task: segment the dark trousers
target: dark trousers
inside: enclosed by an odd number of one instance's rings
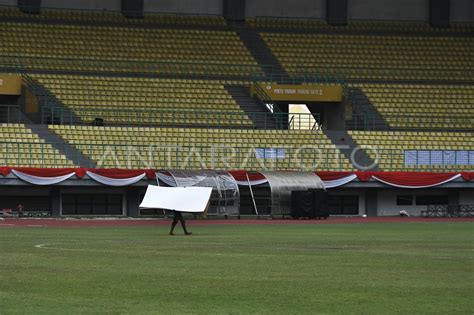
[[[178,221],[180,221],[183,229],[186,234],[188,234],[188,233],[186,229],[185,221],[183,217],[181,212],[177,211],[173,211],[173,221],[171,227],[170,234],[172,234],[176,225],[177,225]]]

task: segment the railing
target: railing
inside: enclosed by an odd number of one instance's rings
[[[421,211],[421,215],[425,217],[474,217],[474,204],[452,204],[448,205],[428,205],[427,210]]]
[[[270,71],[265,72],[265,74],[258,73],[252,74],[251,79],[254,82],[277,82],[281,84],[293,84],[310,83],[333,84],[344,84],[346,81],[342,73],[329,70],[319,69],[310,69],[306,67],[301,67],[289,76],[288,74],[284,74],[273,71],[272,73],[273,68],[265,69]]]
[[[459,69],[431,68],[421,69],[362,67],[348,67],[333,66],[329,69],[300,66],[286,74],[282,74],[273,65],[229,64],[198,62],[155,62],[143,60],[119,60],[76,58],[56,58],[9,55],[1,55],[0,60],[0,71],[17,72],[26,72],[32,70],[55,71],[86,71],[110,73],[131,74],[168,75],[181,75],[189,77],[215,78],[216,75],[246,79],[250,81],[277,82],[292,84],[307,83],[344,84],[349,79],[387,79],[394,80],[423,79],[435,81],[474,81],[474,73],[466,69]]]
[[[280,112],[279,108],[276,106],[274,106],[274,102],[271,98],[260,85],[260,82],[255,81],[251,84],[253,84],[257,98],[261,101],[263,105],[267,107],[272,113],[276,113]]]
[[[20,123],[22,122],[21,117],[21,113],[20,106],[18,105],[4,105],[0,104],[0,123]]]
[[[132,126],[142,126],[165,127],[177,126],[184,127],[194,127],[198,126],[203,127],[224,128],[228,127],[253,128],[257,126],[262,129],[287,129],[310,130],[318,130],[320,126],[320,115],[307,113],[293,113],[249,112],[214,111],[206,110],[146,109],[114,109],[102,107],[80,107],[72,109],[66,109],[62,107],[43,107],[41,114],[43,124],[83,125]]]
[[[276,71],[272,65],[232,64],[213,63],[203,62],[158,62],[142,60],[113,60],[103,59],[71,58],[63,58],[57,57],[53,58],[10,55],[2,55],[0,58],[0,70],[14,72],[24,72],[30,70],[63,71],[87,71],[113,73],[121,73],[175,75],[195,76],[207,78],[211,75],[233,76],[240,77],[250,77],[251,74],[259,73],[264,70],[269,72]]]
[[[334,73],[347,80],[356,79],[368,79],[372,80],[376,79],[391,80],[415,80],[448,81],[474,81],[474,73],[464,68],[453,69],[452,67],[448,69],[441,66],[438,68],[433,67],[427,68],[414,68],[410,69],[394,67],[367,67],[339,66],[331,65],[330,67],[324,68],[314,68],[314,69],[304,66],[298,67],[293,70],[291,69],[287,70],[290,76],[300,76],[302,71],[309,73],[315,73],[319,72],[324,73]]]
[[[353,114],[352,119],[347,125],[348,129],[357,130],[395,130],[399,129],[420,130],[444,130],[448,129],[453,130],[463,130],[474,131],[474,117],[439,116],[419,115],[411,115],[401,114],[393,115],[386,114],[379,116],[364,114]]]
[[[281,73],[273,65],[229,64],[198,62],[155,62],[143,60],[118,60],[75,58],[55,58],[9,55],[1,55],[0,60],[0,70],[12,72],[26,72],[30,70],[63,71],[86,71],[127,74],[181,75],[208,78],[218,75],[232,77],[237,77],[251,81],[274,82],[293,84],[308,83],[345,84],[348,79],[381,79],[404,80],[412,78],[439,81],[474,81],[474,72],[464,69],[448,69],[440,68],[420,69],[361,67],[343,67],[333,66],[329,69],[319,68],[299,67],[287,75]]]
[[[13,166],[40,167],[70,167],[74,165],[71,160],[66,159],[64,155],[58,151],[51,148],[51,145],[39,142],[25,142],[17,141],[15,142],[0,142],[0,165]],[[62,144],[55,144],[58,146],[62,146],[62,151],[68,153],[73,153],[72,147]],[[78,165],[77,161],[80,161],[80,157],[76,155],[74,164]],[[89,167],[92,165],[84,165]]]
[[[462,165],[449,164],[431,165],[406,165],[404,161],[404,149],[380,149],[374,146],[354,149],[355,154],[359,149],[367,152],[374,162],[371,166],[356,160],[348,160],[340,154],[339,149],[332,146],[317,146],[309,144],[302,147],[283,145],[264,145],[232,146],[232,138],[225,144],[191,146],[189,145],[170,144],[163,138],[163,144],[141,145],[89,144],[91,143],[73,144],[78,150],[73,151],[72,147],[63,143],[53,144],[54,148],[61,149],[52,151],[50,144],[22,142],[0,142],[0,165],[40,167],[71,167],[72,165],[84,167],[92,167],[92,165],[84,165],[79,152],[89,157],[97,163],[97,167],[113,168],[200,169],[237,169],[260,170],[328,170],[339,171],[355,169],[366,170],[374,170],[377,166],[379,170],[444,172],[474,171],[474,160]],[[70,160],[65,159],[65,155],[70,156]],[[127,140],[125,136],[123,142],[132,141]]]
[[[251,20],[250,18],[251,23],[257,27],[268,27],[264,24],[269,24],[268,28],[277,29],[306,30],[309,28],[313,28],[335,31],[361,31],[365,33],[368,31],[385,32],[404,32],[418,32],[430,34],[440,33],[463,32],[472,32],[472,23],[466,22],[461,22],[451,23],[450,28],[441,28],[433,27],[426,21],[419,20],[415,21],[382,20],[370,19],[348,19],[347,25],[340,25],[334,26],[327,23],[326,19],[320,18],[289,17],[271,16],[257,16]]]

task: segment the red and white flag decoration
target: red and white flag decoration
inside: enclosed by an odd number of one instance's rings
[[[464,173],[441,173],[419,172],[390,172],[377,171],[373,172],[316,172],[324,182],[326,188],[332,188],[341,186],[357,178],[361,182],[365,182],[372,179],[393,187],[416,189],[421,188],[427,188],[442,185],[462,177],[465,180],[471,177]]]
[[[0,167],[0,176],[13,178],[13,176],[33,185],[53,185],[58,184],[72,178],[80,179],[87,175],[91,179],[107,186],[126,186],[134,184],[145,178],[152,179],[156,179],[156,175],[155,170],[96,169],[76,168],[36,168],[14,167]],[[450,173],[408,172],[385,172],[381,171],[369,172],[341,172],[319,171],[315,173],[321,178],[324,183],[326,188],[335,188],[346,184],[358,179],[359,182],[365,182],[370,180],[380,182],[390,186],[402,188],[411,188],[411,189],[432,187],[442,185],[461,178],[465,181],[470,181],[474,180],[474,172]],[[259,185],[267,182],[267,179],[260,172],[248,172],[244,170],[237,170],[235,171],[229,171],[239,185]],[[160,176],[168,175],[164,172],[161,172]]]
[[[98,182],[105,185],[112,186],[128,186],[138,182],[146,176],[146,172],[142,172],[135,176],[129,177],[123,177],[120,173],[112,174],[107,174],[108,176],[98,174],[102,172],[100,172],[89,170],[85,172],[89,177]]]
[[[34,169],[11,169],[11,171],[15,176],[24,181],[31,184],[36,185],[54,185],[62,182],[70,178],[77,173],[72,169],[40,169],[42,170]]]

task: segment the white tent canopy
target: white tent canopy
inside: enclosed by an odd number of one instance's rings
[[[323,181],[313,172],[276,171],[268,172],[262,172],[261,173],[268,181],[271,191],[271,214],[289,214],[291,211],[291,195],[292,191],[296,190],[319,189],[325,190]]]
[[[218,170],[167,170],[165,171],[160,171],[156,173],[157,179],[164,183],[165,186],[180,187],[211,187],[212,189],[210,205],[208,211],[209,214],[232,214],[237,215],[239,212],[240,204],[240,197],[238,185],[233,176],[226,171]]]
[[[183,212],[204,212],[208,207],[212,190],[212,187],[164,187],[148,185],[143,201],[138,207],[142,209],[162,209]]]

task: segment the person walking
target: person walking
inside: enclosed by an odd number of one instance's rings
[[[176,225],[177,225],[178,221],[180,221],[185,235],[191,235],[192,233],[187,231],[184,218],[183,217],[181,212],[179,211],[173,211],[173,221],[171,227],[171,231],[170,229],[169,235],[175,235],[173,232]]]

